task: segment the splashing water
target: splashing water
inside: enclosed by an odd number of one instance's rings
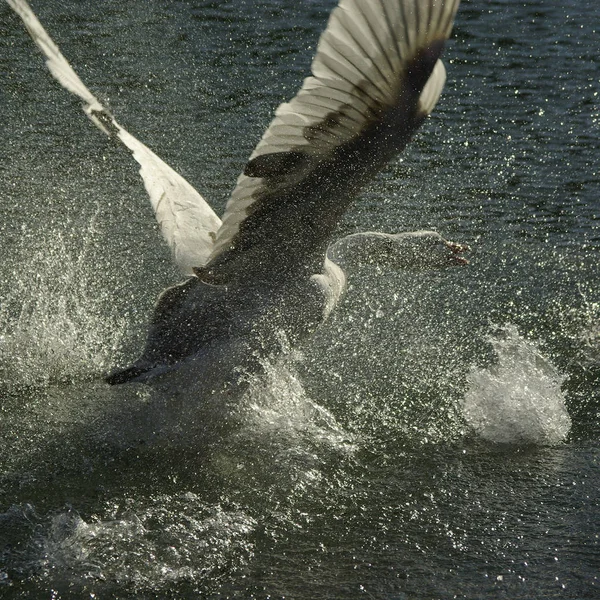
[[[247,425],[255,432],[259,430],[269,436],[281,436],[287,440],[285,446],[289,446],[289,439],[307,436],[314,440],[320,440],[325,446],[342,451],[350,451],[352,447],[351,435],[342,428],[331,413],[308,397],[290,359],[294,362],[303,360],[301,353],[296,351],[286,359],[272,362],[268,360],[261,361],[265,375],[261,378],[254,378],[244,398],[243,408]]]
[[[61,572],[74,582],[115,581],[121,586],[143,589],[165,586],[172,582],[213,580],[216,585],[225,572],[234,571],[244,566],[252,555],[253,547],[251,537],[257,525],[254,519],[240,510],[224,509],[218,505],[208,505],[192,492],[185,492],[174,495],[159,495],[144,501],[122,500],[113,506],[108,502],[104,514],[84,520],[74,510],[54,516],[39,540],[40,555],[39,566],[49,577]]]
[[[579,333],[580,351],[582,362],[590,364],[598,364],[600,361],[600,303],[589,300],[586,294],[580,287],[579,291],[584,301],[583,305],[582,314],[583,322]]]
[[[550,361],[541,354],[536,344],[521,337],[515,326],[509,324],[502,328],[501,335],[489,339],[497,358],[497,363],[487,368],[473,368],[468,376],[468,388],[462,404],[463,415],[468,425],[478,436],[487,441],[504,444],[555,444],[564,440],[569,433],[571,421],[564,404],[564,398],[561,388],[564,378]]]
[[[20,261],[21,268],[13,274],[10,289],[0,305],[0,377],[17,385],[43,386],[52,383],[88,378],[104,371],[114,362],[113,357],[126,331],[126,319],[110,309],[111,303],[104,290],[99,287],[96,273],[90,271],[90,251],[96,236],[94,216],[83,233],[81,246],[74,249],[61,232],[53,231],[44,234]]]
[[[242,425],[232,440],[235,446],[238,464],[243,464],[246,475],[255,471],[251,463],[256,463],[258,469],[253,476],[265,486],[276,485],[279,490],[285,489],[288,497],[319,485],[322,480],[322,471],[328,461],[335,457],[335,462],[351,457],[356,449],[356,440],[337,421],[331,413],[308,396],[297,375],[292,361],[298,360],[299,353],[295,352],[278,361],[263,361],[264,371],[260,377],[254,377],[239,406]],[[252,453],[239,454],[239,449],[252,447]]]

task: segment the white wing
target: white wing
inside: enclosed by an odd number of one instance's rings
[[[140,166],[140,173],[142,177],[163,236],[171,250],[175,263],[186,274],[193,274],[192,268],[204,265],[213,249],[215,234],[222,222],[202,197],[189,183],[148,148],[119,125],[109,112],[93,95],[82,82],[46,32],[25,0],[6,0],[12,9],[20,16],[32,38],[45,56],[48,68],[57,81],[69,91],[83,100],[85,113],[106,134],[119,140],[129,149]]]
[[[278,255],[300,251],[310,235],[331,235],[308,212],[321,211],[319,219],[335,223],[352,196],[391,158],[400,151],[436,104],[445,81],[445,69],[438,58],[450,33],[459,0],[342,0],[332,13],[326,30],[321,37],[312,66],[312,77],[307,78],[295,98],[279,107],[273,120],[253,153],[228,202],[209,265],[199,276],[207,281],[224,280],[260,261],[269,269]],[[288,235],[306,235],[304,241],[289,249],[282,230]],[[307,225],[314,232],[300,233],[302,223]],[[257,247],[270,245],[272,249],[259,251]]]

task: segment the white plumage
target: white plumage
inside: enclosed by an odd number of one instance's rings
[[[68,90],[82,99],[85,113],[103,132],[127,146],[137,162],[161,232],[183,274],[197,276],[165,292],[158,301],[144,356],[131,367],[112,378],[113,382],[126,381],[180,362],[231,336],[247,342],[260,322],[264,339],[274,337],[268,328],[278,327],[291,338],[301,338],[331,312],[344,288],[345,276],[340,266],[342,247],[359,256],[358,247],[399,266],[430,267],[467,262],[458,256],[465,248],[447,243],[436,233],[393,235],[372,233],[355,235],[325,251],[341,215],[364,184],[404,147],[438,101],[445,81],[445,68],[439,59],[460,0],[339,0],[320,39],[311,71],[294,99],[280,106],[234,188],[221,221],[197,191],[147,147],[126,131],[87,89],[40,24],[25,0],[6,0],[23,21],[42,53],[53,76]]]
[[[458,0],[342,0],[331,14],[327,28],[321,36],[311,68],[313,75],[305,80],[299,92],[290,102],[280,105],[273,120],[249,160],[262,155],[300,151],[308,155],[301,171],[289,174],[289,185],[294,186],[322,161],[331,158],[339,147],[361,137],[370,126],[380,121],[387,111],[393,110],[406,95],[406,70],[419,52],[436,42],[443,42],[450,34]],[[269,183],[261,182],[242,174],[227,205],[211,258],[215,259],[233,243],[251,205],[269,191]],[[429,115],[434,108],[445,82],[445,70],[441,61],[437,61],[432,74],[424,88],[415,114]],[[284,185],[279,183],[278,194]],[[407,115],[407,126],[412,115]]]
[[[175,262],[184,274],[193,275],[192,268],[206,263],[213,249],[215,235],[221,224],[220,220],[203,198],[189,183],[142,143],[120,126],[110,113],[85,86],[49,36],[25,0],[7,0],[8,4],[20,16],[32,38],[46,57],[46,63],[53,76],[69,91],[83,100],[83,108],[86,115],[107,135],[116,137],[128,148],[140,166],[140,172],[162,234],[170,248]]]

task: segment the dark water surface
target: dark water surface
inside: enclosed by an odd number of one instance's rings
[[[408,151],[373,183],[345,217],[339,231],[434,229],[473,248],[469,267],[425,274],[386,272],[366,267],[352,274],[344,304],[311,342],[278,362],[237,403],[217,400],[198,406],[201,435],[189,436],[177,418],[178,396],[167,393],[161,401],[173,404],[173,439],[135,444],[112,436],[108,414],[133,414],[138,428],[155,393],[139,385],[109,389],[100,375],[136,356],[156,294],[179,279],[158,233],[134,162],[88,123],[75,100],[51,79],[21,24],[5,4],[0,4],[0,245],[0,598],[291,598],[295,599],[600,598],[600,4],[595,0],[473,0],[462,4],[445,57],[449,82],[437,108]],[[80,75],[125,126],[185,176],[221,212],[236,177],[279,103],[292,97],[304,76],[333,2],[321,0],[212,2],[143,0],[88,2],[34,1],[33,8]]]

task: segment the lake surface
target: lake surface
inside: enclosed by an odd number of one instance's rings
[[[142,415],[156,393],[140,385],[109,388],[101,375],[134,358],[141,348],[150,311],[160,290],[179,279],[157,229],[133,160],[90,125],[74,99],[52,80],[16,15],[0,4],[0,245],[0,597],[10,599],[291,598],[296,599],[599,598],[600,592],[600,5],[596,0],[474,0],[462,4],[444,59],[449,77],[441,102],[409,148],[357,200],[340,225],[339,235],[362,230],[398,231],[429,228],[471,246],[470,266],[429,273],[391,272],[365,267],[351,273],[348,293],[333,317],[311,341],[270,366],[237,403],[204,402],[198,408],[202,436],[189,437],[177,415],[178,398],[167,391],[161,401],[173,404],[174,437],[168,444],[114,440],[106,415]],[[220,212],[237,176],[277,106],[296,93],[334,2],[322,0],[69,2],[35,1],[32,8],[92,91],[105,101],[122,124],[186,177]]]

